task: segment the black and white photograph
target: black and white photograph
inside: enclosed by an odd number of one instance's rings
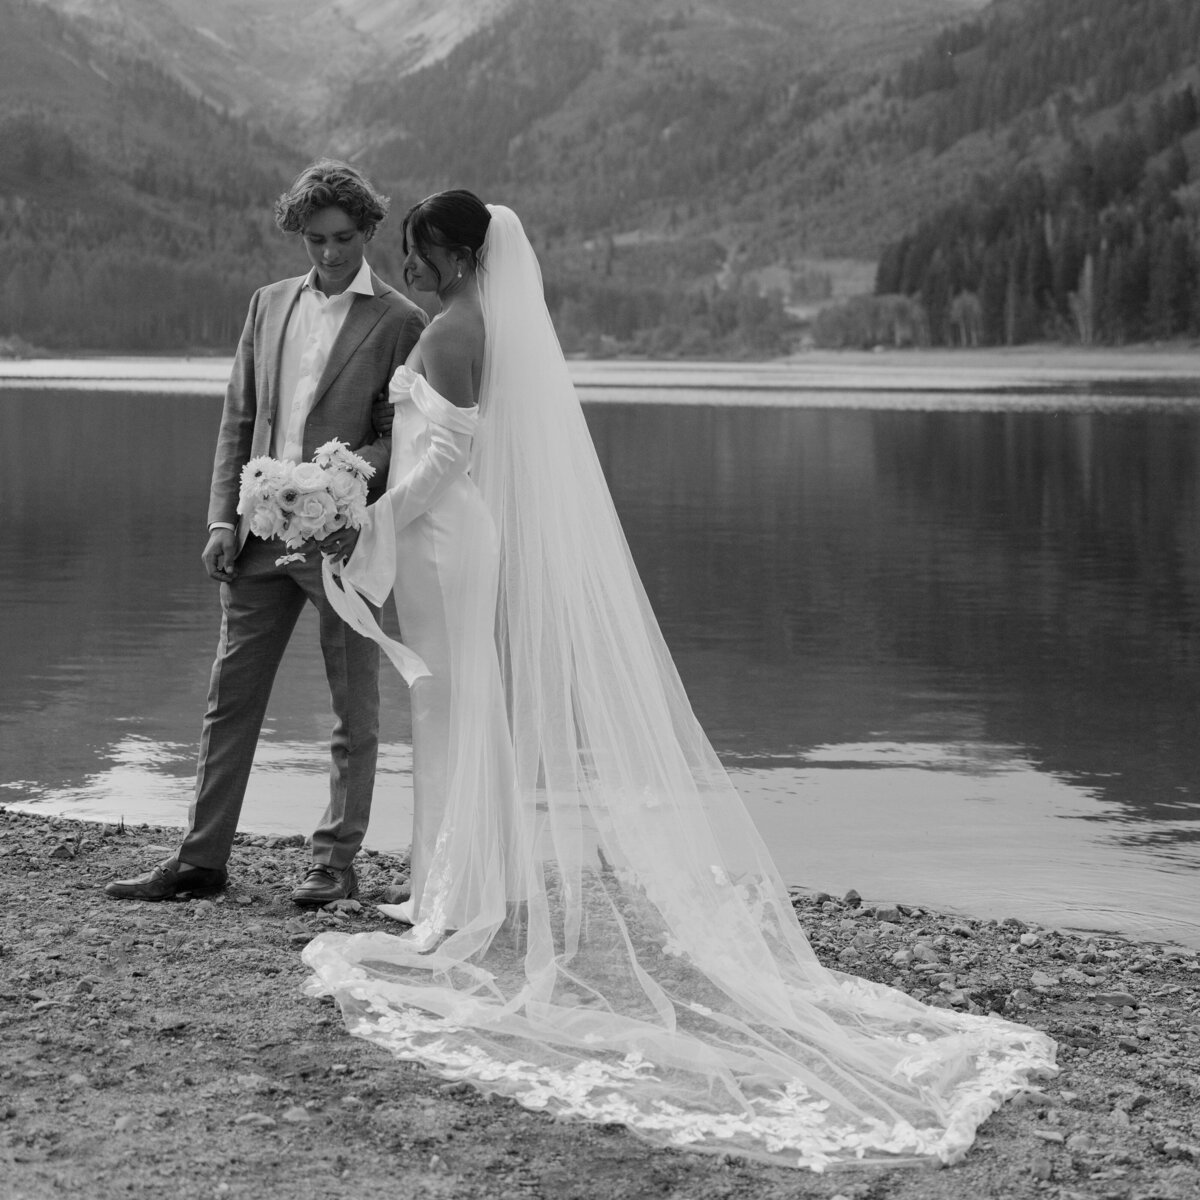
[[[7,1200],[371,1200],[1194,1200],[1200,1188],[1200,4],[1171,0],[0,0],[0,1196]]]

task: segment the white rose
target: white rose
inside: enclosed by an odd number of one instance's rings
[[[324,491],[326,484],[326,472],[315,463],[300,463],[293,468],[291,478],[295,487],[304,492]]]
[[[295,533],[310,537],[323,533],[325,529],[337,516],[336,506],[331,496],[323,489],[319,491],[305,492],[298,499],[292,521],[292,527]]]

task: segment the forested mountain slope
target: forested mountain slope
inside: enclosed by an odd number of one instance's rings
[[[1053,336],[1086,341],[1189,336],[1197,331],[1200,219],[1195,186],[1200,9],[1192,0],[404,0],[208,0],[0,0],[0,249],[10,267],[0,287],[0,329],[48,345],[229,348],[251,287],[303,261],[271,227],[268,204],[304,159],[329,151],[360,161],[402,207],[439,186],[464,185],[520,209],[539,245],[554,313],[569,349],[691,355],[779,354],[796,345],[819,308],[818,337],[838,344],[908,341],[995,343]],[[395,229],[384,228],[371,259],[394,278],[399,268]],[[838,307],[847,291],[868,292],[873,278],[881,295]]]
[[[292,157],[269,138],[193,97],[149,61],[98,44],[75,22],[28,0],[0,0],[0,257],[6,266],[0,284],[0,330],[42,345],[148,349],[162,346],[231,345],[237,336],[249,291],[276,270],[283,244],[271,239],[266,203],[279,191]]]
[[[366,74],[347,91],[334,135],[383,178],[415,183],[418,195],[448,185],[463,185],[518,207],[542,242],[565,341],[597,353],[606,337],[622,347],[661,353],[778,352],[789,344],[788,318],[778,299],[764,307],[758,268],[770,267],[784,295],[830,288],[829,278],[810,262],[832,253],[873,255],[883,238],[778,239],[784,222],[801,222],[807,192],[828,193],[836,184],[801,161],[782,183],[798,192],[767,212],[760,175],[894,70],[947,20],[980,12],[980,0],[915,0],[847,5],[837,0],[731,0],[705,4],[660,0],[520,0],[433,65],[402,76]]]
[[[1055,4],[1008,3],[935,41],[929,52],[900,72],[889,93],[904,104],[895,111],[894,136],[932,164],[955,161],[964,151],[987,148],[994,160],[882,248],[875,291],[905,299],[857,303],[841,313],[826,313],[822,337],[839,345],[912,340],[955,345],[1001,345],[1041,339],[1115,343],[1200,335],[1200,115],[1200,7],[1188,0],[1060,0]]]

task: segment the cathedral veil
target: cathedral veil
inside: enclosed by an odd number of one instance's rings
[[[500,569],[480,581],[496,597],[494,638],[465,650],[455,678],[459,696],[502,695],[500,728],[480,701],[463,699],[455,719],[455,762],[427,905],[408,934],[321,934],[305,950],[314,992],[336,996],[351,1032],[444,1075],[555,1113],[620,1124],[661,1145],[736,1154],[816,1170],[843,1161],[955,1160],[967,1151],[980,1121],[1035,1076],[1054,1071],[1054,1043],[1024,1026],[922,1005],[900,992],[821,967],[808,944],[765,846],[693,713],[631,558],[544,300],[537,259],[515,213],[494,205],[478,276],[487,336],[472,473],[495,523]]]

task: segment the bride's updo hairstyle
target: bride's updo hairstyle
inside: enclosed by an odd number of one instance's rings
[[[405,255],[414,250],[425,261],[438,277],[439,288],[442,282],[440,274],[428,258],[429,247],[433,246],[452,251],[467,251],[472,270],[479,269],[479,257],[491,218],[490,212],[479,198],[466,189],[454,189],[433,194],[410,208],[403,218],[403,247]]]

